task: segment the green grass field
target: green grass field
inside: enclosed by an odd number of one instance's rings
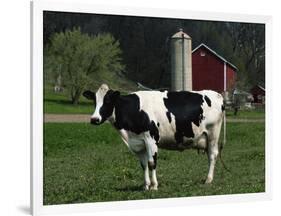
[[[49,87],[44,89],[44,113],[59,114],[88,114],[92,112],[93,110],[93,103],[82,96],[81,95],[80,101],[78,105],[73,105],[67,95],[67,92],[63,92],[55,93],[52,88]]]
[[[234,111],[232,110],[227,110],[226,113],[226,117],[230,119],[265,119],[265,110],[263,109],[255,109],[253,110],[239,110],[236,116],[234,115]]]
[[[95,127],[87,123],[45,123],[44,128],[44,205],[56,204],[77,203],[123,200],[133,200],[157,198],[182,197],[212,195],[246,193],[261,192],[265,191],[265,128],[264,123],[227,123],[227,143],[223,151],[223,158],[231,173],[224,170],[220,162],[217,163],[214,181],[211,185],[203,185],[208,169],[207,155],[199,154],[194,150],[189,150],[182,152],[159,150],[158,175],[159,187],[158,191],[143,191],[143,173],[138,160],[127,148],[122,142],[116,131],[108,124]]]

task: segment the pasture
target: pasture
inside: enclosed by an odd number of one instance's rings
[[[44,88],[44,113],[57,114],[86,114],[90,113],[93,109],[93,103],[83,97],[80,98],[79,104],[75,105],[71,103],[70,99],[69,99],[66,91],[62,92],[54,92],[53,88],[49,86],[48,86]]]
[[[95,127],[87,123],[44,123],[44,205],[74,203],[98,202],[122,200],[131,200],[180,197],[248,193],[261,192],[265,191],[265,123],[227,123],[227,142],[223,150],[223,158],[231,173],[224,170],[221,163],[218,159],[213,183],[209,185],[203,184],[208,170],[207,154],[198,154],[196,150],[187,150],[183,152],[159,150],[158,168],[157,168],[159,187],[158,191],[143,191],[143,172],[138,160],[126,147],[115,130],[108,124]]]
[[[256,119],[265,120],[265,109],[263,108],[256,108],[258,109],[249,110],[245,109],[239,110],[236,116],[234,115],[234,111],[230,109],[226,110],[226,115],[227,119],[250,119],[248,120]]]

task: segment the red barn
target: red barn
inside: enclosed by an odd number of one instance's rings
[[[192,84],[193,90],[201,90],[206,89],[213,90],[219,92],[228,91],[234,88],[236,77],[236,73],[237,69],[234,65],[229,62],[206,45],[202,43],[192,51]]]

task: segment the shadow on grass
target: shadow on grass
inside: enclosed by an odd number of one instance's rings
[[[46,99],[45,97],[44,102],[48,102],[64,105],[71,105],[75,106],[70,100],[56,99]],[[91,105],[93,104],[89,102],[85,102],[84,101],[80,102],[76,105],[87,106]]]
[[[114,188],[117,190],[115,191],[124,192],[143,192],[144,190],[143,185],[138,185],[140,186],[134,186],[120,187]]]

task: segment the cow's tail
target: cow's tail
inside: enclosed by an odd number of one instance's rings
[[[225,106],[223,103],[222,107],[223,117],[223,140],[224,141],[220,142],[219,147],[219,157],[222,164],[225,170],[226,169],[229,173],[230,171],[226,166],[222,158],[222,152],[224,145],[225,147],[226,141],[226,115]]]
[[[225,105],[222,106],[224,106],[223,113],[223,142],[221,146],[221,151],[224,145],[225,147],[226,141],[226,116]]]

